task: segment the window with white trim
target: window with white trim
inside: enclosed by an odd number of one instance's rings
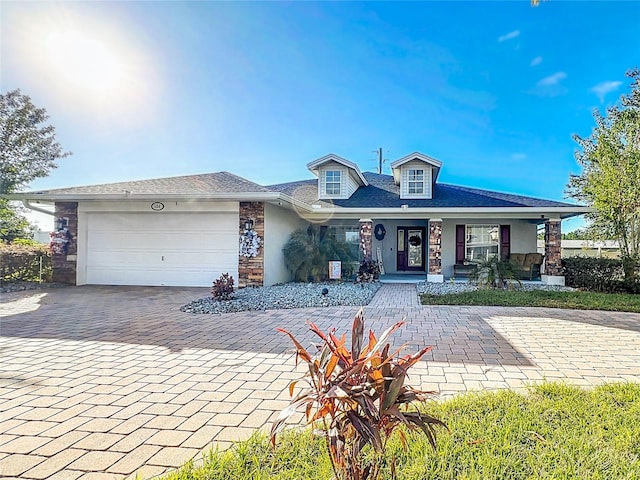
[[[480,262],[488,260],[494,256],[499,257],[500,251],[500,225],[470,224],[466,225],[465,244],[465,260],[471,262]]]
[[[325,173],[325,191],[327,195],[341,195],[341,171],[337,170],[327,170]]]
[[[408,189],[407,191],[409,195],[420,195],[424,194],[425,190],[425,174],[424,169],[408,169]]]

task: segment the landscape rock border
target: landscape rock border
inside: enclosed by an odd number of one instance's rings
[[[369,303],[380,286],[380,282],[358,284],[348,283],[291,283],[262,287],[249,287],[235,291],[232,299],[227,301],[216,301],[210,296],[195,300],[180,308],[181,312],[201,314],[216,314],[246,311],[259,311],[280,309],[304,308],[338,306],[363,306]],[[326,294],[322,293],[326,288]]]

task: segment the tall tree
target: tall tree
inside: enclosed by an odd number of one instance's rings
[[[56,140],[54,126],[45,124],[49,117],[45,109],[36,107],[28,96],[21,94],[19,89],[0,95],[0,194],[13,193],[24,187],[35,179],[47,176],[50,170],[57,167],[56,160],[69,156],[71,152],[64,152],[61,146]]]
[[[568,187],[568,192],[570,196],[595,208],[595,212],[587,215],[594,238],[614,238],[619,241],[626,278],[634,278],[635,265],[640,261],[640,70],[636,68],[626,73],[631,79],[631,94],[622,96],[621,105],[608,108],[604,117],[596,110],[594,114],[596,125],[589,137],[583,138],[577,135],[573,137],[580,147],[576,154],[576,159],[583,169],[581,175],[571,175]]]
[[[21,94],[19,89],[0,95],[0,195],[14,193],[25,187],[35,179],[47,176],[50,170],[57,167],[56,160],[69,156],[71,152],[64,152],[60,144],[56,141],[55,128],[47,123],[48,117],[45,109],[36,107],[28,96]],[[0,241],[7,242],[20,237],[21,230],[25,237],[29,237],[28,222],[8,200],[0,198]]]

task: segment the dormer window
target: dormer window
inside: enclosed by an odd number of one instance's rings
[[[337,170],[327,170],[325,173],[325,190],[327,195],[341,195],[341,171]]]
[[[400,186],[400,199],[432,199],[433,195],[433,187],[436,181],[442,162],[417,152],[411,154],[393,162],[391,165],[395,184]]]
[[[318,177],[318,199],[337,200],[350,198],[353,193],[357,191],[359,187],[367,186],[368,182],[356,164],[333,154],[330,154],[309,163],[307,166],[312,173]]]
[[[425,187],[424,182],[425,178],[424,169],[408,169],[408,195],[422,195],[425,191]]]

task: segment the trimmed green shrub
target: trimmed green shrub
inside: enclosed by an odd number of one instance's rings
[[[0,244],[0,284],[23,281],[28,282],[33,282],[42,281],[46,282],[51,281],[52,273],[51,255],[47,246],[43,245]],[[41,270],[40,261],[42,261],[42,279],[40,276]]]
[[[577,256],[562,259],[562,263],[566,285],[572,287],[596,292],[613,293],[625,293],[640,294],[640,265],[636,265],[636,276],[634,280],[625,279],[623,264],[620,259],[584,257]]]

